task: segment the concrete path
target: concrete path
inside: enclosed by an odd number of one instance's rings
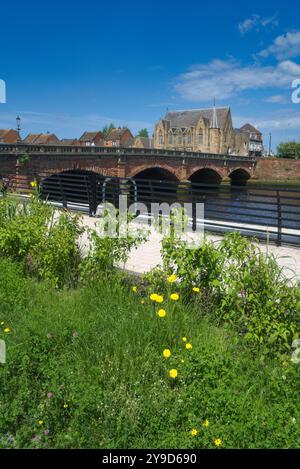
[[[162,265],[162,259],[160,254],[162,237],[152,227],[148,241],[136,249],[133,249],[126,264],[122,266],[124,268],[129,271],[140,274],[147,272],[153,268]],[[287,246],[278,247],[272,244],[268,246],[264,243],[260,243],[260,250],[266,254],[270,253],[274,254],[280,266],[282,267],[287,278],[292,280],[300,280],[300,248],[289,247]],[[97,219],[83,215],[83,224],[88,227],[94,227]],[[217,243],[223,238],[220,236],[207,235],[207,239],[211,240]],[[83,248],[87,242],[85,236],[83,236],[82,241]],[[141,224],[134,224],[138,226],[147,228],[147,225]]]

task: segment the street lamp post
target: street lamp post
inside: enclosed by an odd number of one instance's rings
[[[273,134],[269,133],[269,147],[268,156],[271,156],[271,149],[272,139],[272,135]]]
[[[20,116],[18,116],[16,117],[17,129],[16,129],[18,133],[18,143],[22,142],[21,141],[20,130],[21,132],[21,125],[20,127],[21,120]]]

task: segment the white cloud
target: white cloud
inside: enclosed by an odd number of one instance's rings
[[[271,115],[266,114],[265,116],[258,117],[237,115],[233,117],[235,126],[240,127],[246,122],[250,122],[256,127],[266,133],[271,131],[278,132],[283,134],[287,131],[295,131],[295,135],[299,135],[300,121],[300,112],[292,112],[287,110],[284,112],[281,111]]]
[[[232,59],[227,61],[215,60],[207,64],[197,65],[190,71],[179,76],[175,82],[174,86],[176,90],[184,100],[191,101],[211,101],[214,97],[218,100],[224,100],[238,95],[242,92],[247,90],[270,89],[277,89],[290,88],[292,80],[300,76],[300,65],[288,60],[280,62],[275,66],[263,66],[259,64],[243,66],[238,62]]]
[[[288,99],[288,97],[286,95],[279,94],[275,95],[269,96],[264,99],[265,102],[275,104],[286,104],[290,102],[291,102],[291,98]]]
[[[239,30],[242,35],[246,34],[248,32],[253,29],[258,30],[267,28],[268,26],[273,27],[277,26],[278,24],[278,13],[276,13],[276,14],[270,17],[263,18],[259,15],[258,14],[254,14],[250,17],[246,19],[238,25]]]
[[[300,56],[300,31],[296,32],[289,32],[283,35],[277,37],[271,45],[259,53],[260,56],[265,58],[271,55],[275,56],[279,60]]]

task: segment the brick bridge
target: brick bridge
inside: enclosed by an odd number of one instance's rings
[[[252,157],[240,157],[227,155],[185,152],[167,150],[126,148],[90,147],[51,145],[44,145],[36,146],[20,144],[0,144],[0,178],[11,180],[11,186],[18,188],[19,181],[22,181],[22,187],[32,181],[33,177],[43,180],[53,175],[71,171],[87,171],[106,176],[126,178],[157,179],[161,180],[182,181],[188,180],[201,183],[220,183],[224,181],[230,181],[234,184],[242,184],[255,175],[256,159]]]

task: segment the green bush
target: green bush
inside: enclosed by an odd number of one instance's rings
[[[128,258],[130,251],[138,246],[147,239],[147,232],[141,228],[137,228],[134,234],[127,233],[122,235],[119,222],[114,223],[111,214],[106,211],[97,223],[97,229],[88,230],[88,238],[89,248],[88,253],[83,260],[80,267],[81,277],[83,282],[88,283],[93,279],[99,277],[104,274],[115,274],[115,268],[121,264],[125,264]],[[128,223],[132,221],[132,217],[128,216]],[[115,228],[113,236],[110,230]],[[115,215],[118,217],[118,210]]]
[[[190,250],[182,241],[165,239],[162,250],[164,269],[157,269],[145,276],[145,281],[165,291],[167,287],[167,275],[174,273],[177,277],[177,286],[186,302],[195,301],[199,302],[199,295],[193,295],[193,287],[201,289],[201,299],[202,313],[209,313],[219,324],[224,322],[232,325],[244,338],[251,345],[257,350],[262,350],[266,353],[283,353],[290,348],[293,341],[298,338],[300,330],[300,284],[290,285],[284,276],[274,256],[261,254],[257,243],[243,237],[237,233],[232,233],[225,236],[221,242],[217,244],[206,240],[200,248]]]
[[[78,270],[81,257],[77,239],[82,232],[79,226],[79,217],[65,211],[56,211],[48,204],[39,200],[36,196],[32,196],[29,202],[22,201],[9,197],[1,198],[0,203],[0,256],[9,258],[22,264],[25,272],[35,275],[40,279],[47,280],[58,287],[75,285],[78,278]]]

